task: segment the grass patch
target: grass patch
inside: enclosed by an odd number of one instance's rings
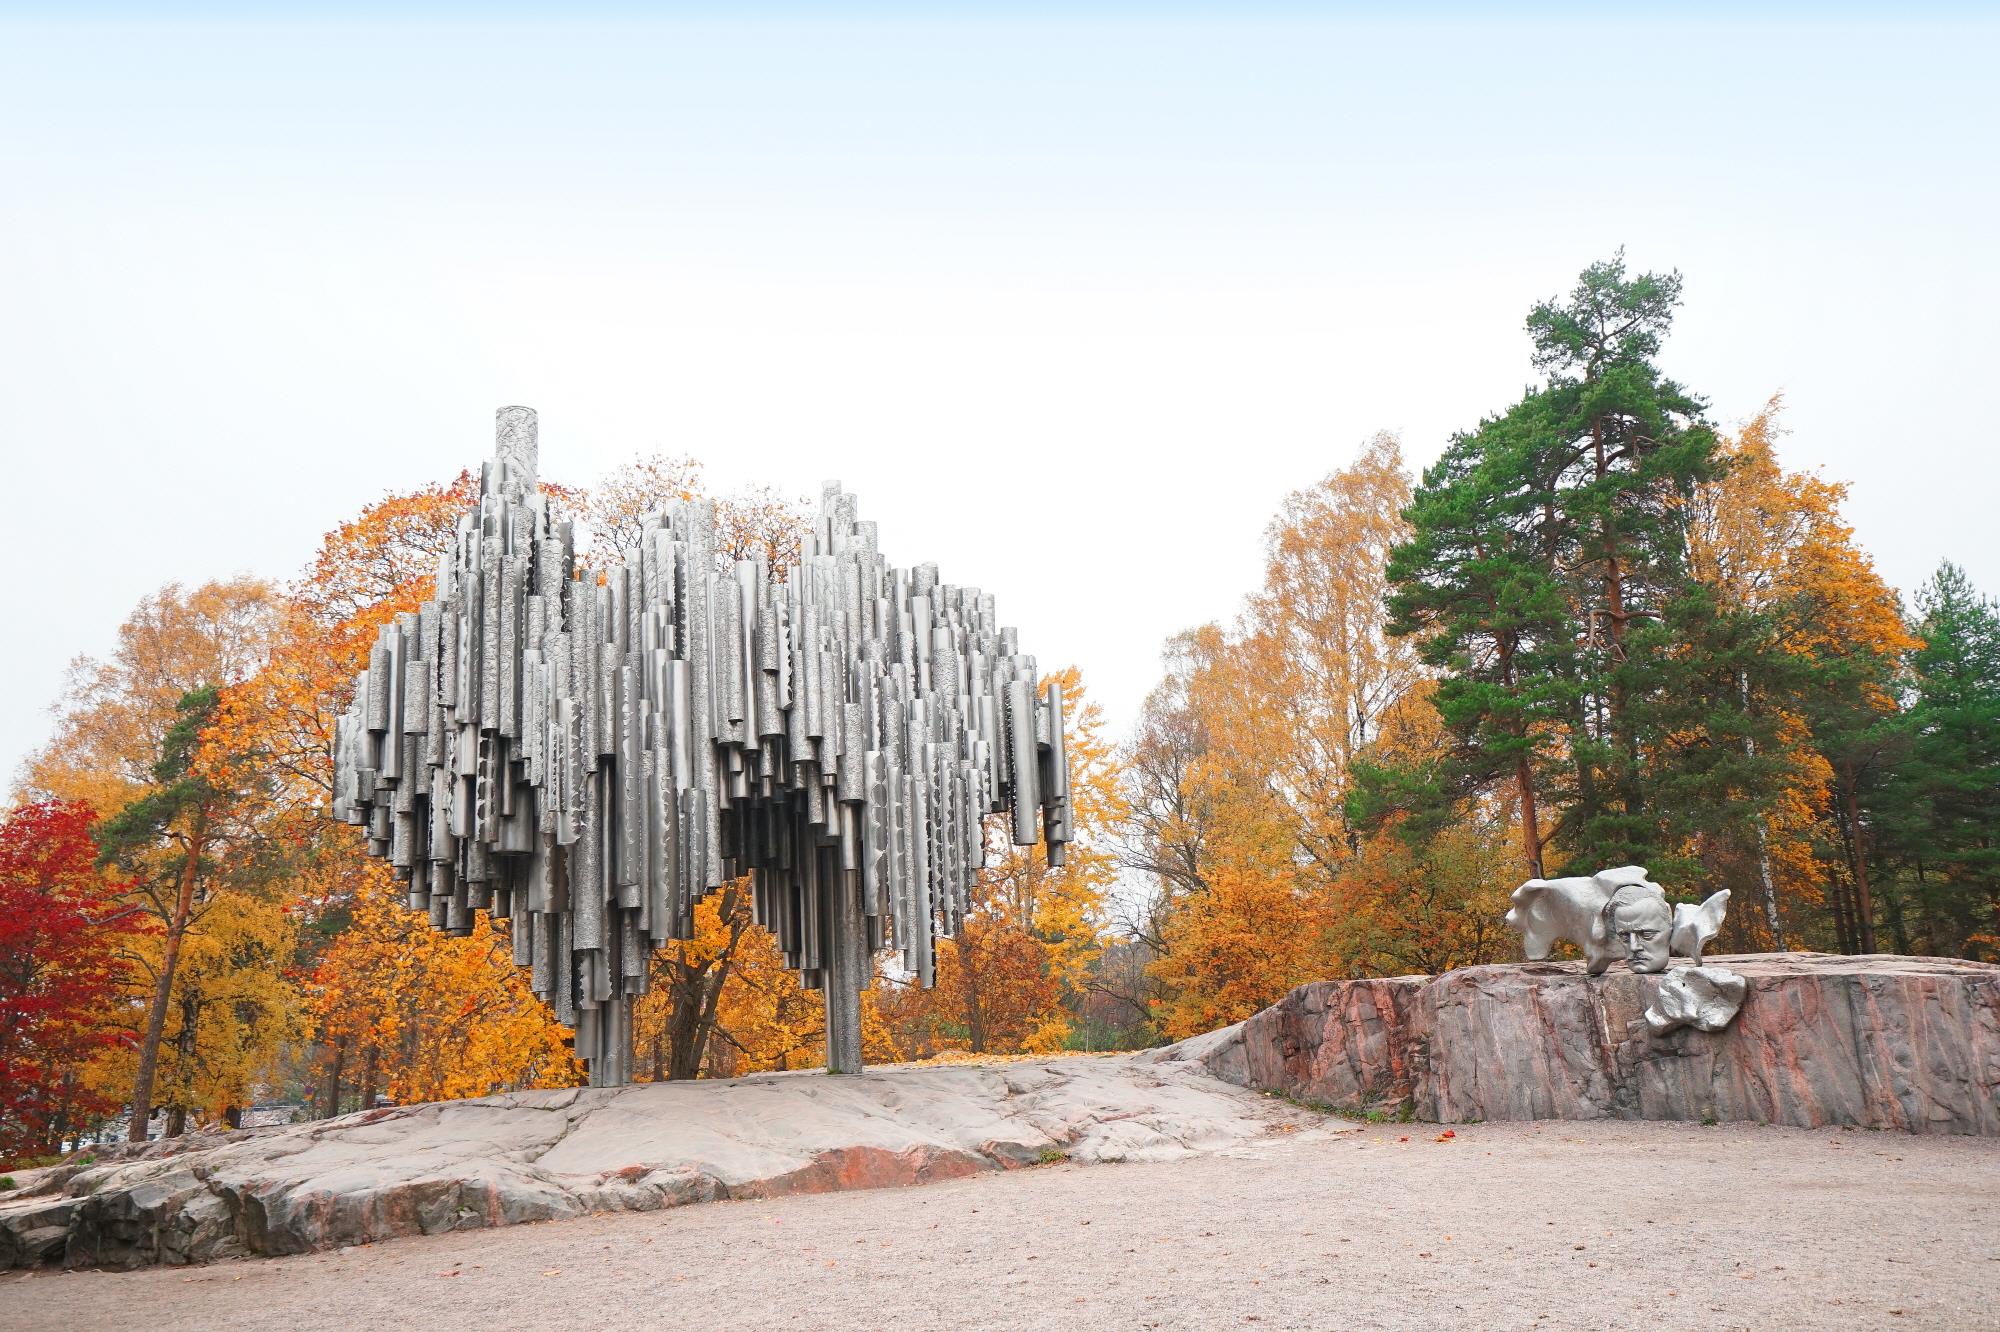
[[[1038,1156],[1038,1163],[1044,1165],[1050,1165],[1066,1161],[1069,1157],[1068,1151],[1063,1146],[1051,1145],[1042,1149]]]

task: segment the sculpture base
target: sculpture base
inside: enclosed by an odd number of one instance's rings
[[[1618,968],[1600,977],[1586,977],[1580,962],[1479,966],[1442,975],[1308,983],[1244,1023],[1147,1055],[1154,1060],[1191,1059],[1228,1081],[1348,1110],[1402,1104],[1427,1120],[1630,1119],[1761,1122],[1806,1127],[1845,1125],[1916,1132],[2000,1136],[2000,966],[1935,958],[1786,953],[1707,958],[1745,978],[1749,990],[1736,1021],[1718,1033],[1686,1027],[1655,1036],[1643,1021],[1663,979]]]

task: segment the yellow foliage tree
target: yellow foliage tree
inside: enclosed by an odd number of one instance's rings
[[[205,686],[227,686],[257,670],[271,649],[280,607],[278,594],[261,580],[241,578],[187,588],[171,583],[144,597],[118,628],[112,653],[104,659],[81,657],[71,663],[53,739],[29,759],[20,777],[20,794],[28,797],[81,800],[105,817],[126,805],[151,783],[151,772],[184,695]]]
[[[192,1117],[199,1121],[233,1123],[240,1111],[253,1103],[303,1035],[300,990],[291,968],[296,946],[296,922],[288,908],[267,894],[226,887],[209,894],[197,924],[183,942],[164,1023],[152,1103],[166,1112],[165,1136],[178,1136]],[[94,1084],[128,1094],[135,1076],[138,1050],[121,1046],[88,1073]],[[129,953],[149,979],[161,965],[161,933],[155,929],[132,941]]]
[[[327,1088],[320,1093],[322,1113],[334,1113],[344,1068],[356,1075],[365,1106],[378,1088],[399,1103],[463,1098],[511,1089],[577,1085],[583,1080],[564,1033],[513,963],[511,933],[481,912],[470,936],[454,938],[432,928],[426,915],[408,909],[400,886],[384,863],[360,856],[358,847],[340,877],[356,884],[347,925],[335,935],[313,975],[308,1009],[329,1050]]]
[[[1358,827],[1348,808],[1361,764],[1394,761],[1420,767],[1445,742],[1413,643],[1386,633],[1384,563],[1402,536],[1412,486],[1393,436],[1370,439],[1353,465],[1289,496],[1267,533],[1266,577],[1231,630],[1205,625],[1170,643],[1167,680],[1150,697],[1128,756],[1130,864],[1152,880],[1153,897],[1128,927],[1150,950],[1151,1005],[1168,1035],[1183,1036],[1246,1017],[1307,980],[1483,962],[1496,956],[1516,819],[1506,802],[1470,805],[1442,839],[1418,852],[1387,828]]]

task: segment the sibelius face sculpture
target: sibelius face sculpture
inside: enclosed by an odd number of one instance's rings
[[[775,576],[762,559],[718,562],[711,503],[676,503],[649,519],[640,546],[600,580],[576,566],[572,525],[554,516],[537,489],[537,422],[530,408],[500,408],[496,454],[439,570],[434,600],[384,626],[336,731],[333,816],[357,825],[408,886],[409,904],[447,933],[470,934],[480,909],[511,923],[515,959],[575,1038],[594,1086],[630,1081],[630,1002],[646,991],[652,951],[692,934],[696,902],[726,882],[749,875],[755,912],[808,986],[826,991],[829,1071],[860,1069],[860,997],[877,951],[892,944],[921,985],[932,984],[936,940],[959,929],[973,874],[985,861],[987,815],[1002,815],[1015,845],[1046,839],[1050,863],[1060,865],[1071,828],[1060,687],[1038,691],[1036,663],[996,621],[992,596],[939,582],[935,566],[889,567],[851,497],[828,483],[800,564]]]

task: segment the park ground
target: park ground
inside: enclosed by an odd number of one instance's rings
[[[784,1328],[1954,1328],[2000,1327],[2000,1142],[1858,1131],[1638,1123],[1473,1124],[1355,1124],[1332,1120],[1221,1154],[1153,1164],[1053,1165],[923,1187],[743,1201],[399,1240],[327,1253],[129,1272],[31,1273],[0,1280],[0,1329],[232,1329],[391,1326],[443,1329],[586,1325],[596,1332],[681,1324]]]

